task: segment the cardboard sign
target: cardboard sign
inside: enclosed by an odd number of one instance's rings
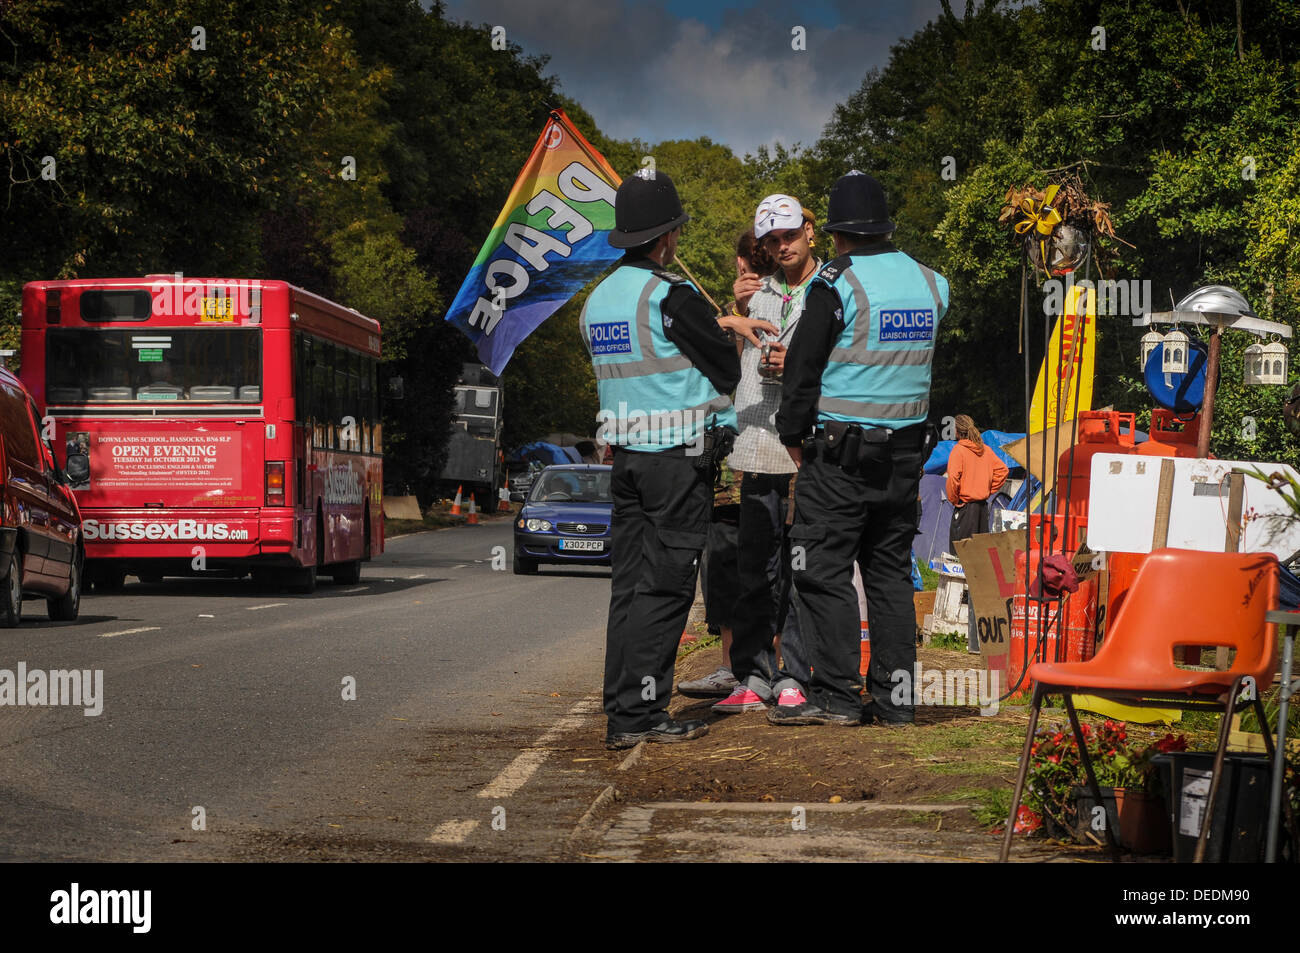
[[[1011,608],[1015,587],[1015,554],[1024,550],[1025,537],[1023,532],[1006,532],[993,534],[978,534],[954,544],[963,567],[969,591],[970,607],[975,616],[981,654],[988,668],[1004,668],[1002,664],[994,664],[990,661],[995,658],[1002,663],[1008,650]]]

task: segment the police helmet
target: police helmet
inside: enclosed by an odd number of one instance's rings
[[[663,172],[642,169],[622,182],[617,191],[615,207],[615,229],[608,234],[609,245],[621,249],[634,248],[644,245],[689,221],[671,178]]]
[[[837,180],[830,192],[828,208],[828,221],[824,228],[826,232],[841,232],[865,236],[886,235],[894,231],[896,225],[889,219],[885,195],[882,185],[873,177],[857,170],[853,170]]]

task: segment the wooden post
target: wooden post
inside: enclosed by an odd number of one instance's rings
[[[1215,398],[1219,376],[1219,366],[1222,328],[1217,325],[1210,339],[1206,373],[1205,394],[1201,415],[1200,427],[1197,444],[1197,457],[1208,458],[1210,438],[1213,426]]]
[[[1241,522],[1244,499],[1244,473],[1233,472],[1228,475],[1229,496],[1225,542],[1225,552],[1238,552],[1240,546]],[[1219,645],[1216,649],[1216,661],[1215,666],[1217,670],[1224,671],[1229,668],[1229,648]]]
[[[1167,542],[1175,474],[1175,466],[1173,458],[1165,458],[1161,461],[1152,544],[1152,552],[1167,547]],[[1182,646],[1174,646],[1174,655],[1176,664],[1185,664],[1186,649]]]

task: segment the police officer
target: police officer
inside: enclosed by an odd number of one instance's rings
[[[714,458],[725,452],[725,435],[736,431],[736,416],[729,396],[741,375],[735,343],[715,318],[714,310],[686,279],[665,269],[675,253],[682,227],[689,219],[667,174],[643,170],[620,184],[610,245],[627,251],[614,270],[591,292],[581,315],[582,330],[595,372],[600,402],[600,436],[615,447],[613,464],[612,583],[606,645],[604,707],[608,719],[607,748],[628,748],[640,742],[675,742],[698,738],[708,731],[703,721],[675,721],[667,715],[676,651],[694,597],[699,559],[709,527]]]
[[[794,580],[805,621],[812,676],[806,705],[768,710],[773,724],[904,724],[914,721],[912,685],[915,651],[910,549],[916,526],[918,488],[925,444],[935,331],[948,305],[948,281],[893,247],[884,191],[877,180],[856,170],[840,178],[830,192],[826,231],[831,233],[838,256],[820,270],[807,292],[805,310],[785,358],[783,402],[775,420],[779,437],[799,468],[792,542]],[[861,698],[859,610],[853,584],[853,560],[860,564],[867,601],[871,646],[868,704]]]

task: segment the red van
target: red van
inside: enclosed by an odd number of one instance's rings
[[[49,447],[41,438],[41,418],[28,392],[11,372],[0,367],[0,521],[0,627],[10,628],[20,624],[23,595],[46,598],[50,620],[73,621],[78,617],[84,555],[80,515],[75,498]]]

